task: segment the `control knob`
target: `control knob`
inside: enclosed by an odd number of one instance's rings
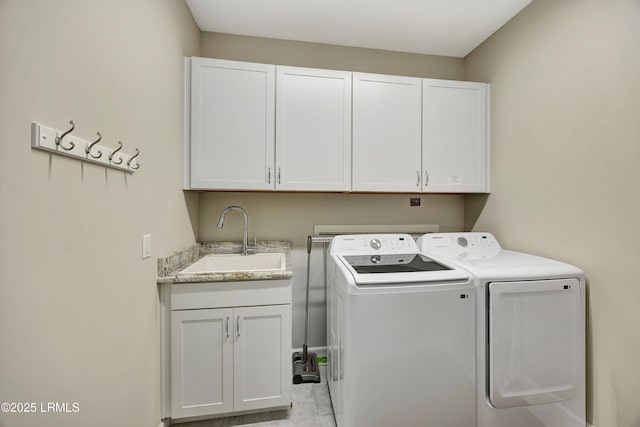
[[[370,242],[370,246],[374,249],[380,249],[382,245],[380,240],[378,239],[372,239]]]

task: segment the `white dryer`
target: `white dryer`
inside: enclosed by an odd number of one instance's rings
[[[585,283],[583,271],[574,266],[549,259],[503,249],[490,233],[438,233],[425,235],[417,240],[422,252],[427,256],[442,257],[451,263],[470,272],[477,284],[477,403],[477,427],[586,427],[585,396]]]
[[[470,274],[437,259],[421,256],[413,237],[405,234],[379,234],[375,235],[336,235],[331,244],[327,270],[328,344],[328,378],[330,393],[338,427],[460,427],[475,426],[475,295]]]

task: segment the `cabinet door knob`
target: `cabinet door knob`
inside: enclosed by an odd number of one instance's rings
[[[281,169],[279,166],[277,174],[277,183],[280,184],[281,184]]]
[[[428,171],[426,169],[425,171],[425,179],[424,186],[426,187],[428,185],[429,179]]]
[[[236,321],[236,326],[237,336],[239,339],[240,335],[240,318],[238,315]]]
[[[271,182],[271,167],[269,167],[268,170],[268,184],[272,183]]]
[[[226,337],[228,338],[230,337],[229,328],[230,318],[228,315],[226,318]]]
[[[420,177],[421,179],[420,171],[417,171],[417,184],[416,184],[419,188],[420,184]]]

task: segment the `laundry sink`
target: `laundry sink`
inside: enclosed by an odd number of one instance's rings
[[[178,272],[178,275],[191,274],[197,274],[239,272],[249,272],[279,270],[285,270],[286,266],[285,257],[285,253],[257,253],[244,256],[239,254],[212,254],[205,256],[188,267]]]

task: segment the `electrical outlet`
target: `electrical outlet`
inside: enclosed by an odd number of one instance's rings
[[[149,234],[147,235],[143,235],[142,240],[142,259],[150,258],[151,254],[151,235]]]
[[[421,199],[420,197],[416,197],[414,198],[410,198],[410,206],[420,206],[421,204]]]

